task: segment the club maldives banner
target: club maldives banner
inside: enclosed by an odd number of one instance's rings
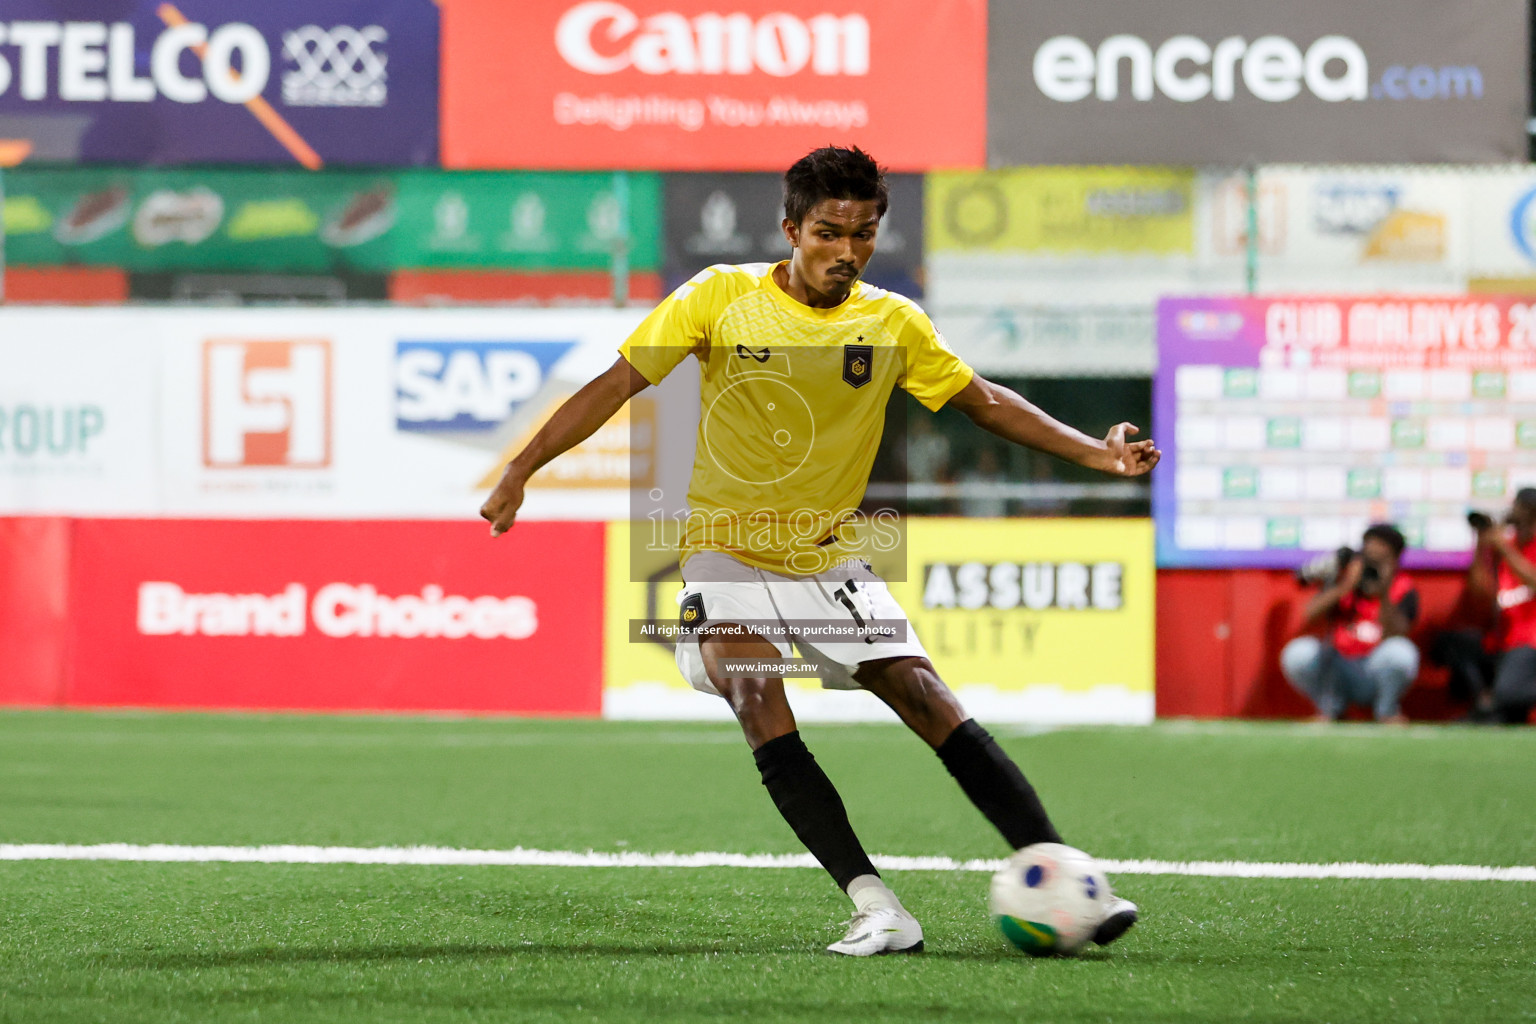
[[[6,309],[0,312],[0,515],[47,515],[364,519],[471,519],[504,466],[564,399],[614,363],[619,345],[645,314],[643,310],[417,310]],[[626,515],[631,479],[643,481],[655,444],[656,401],[643,393],[609,424],[532,479],[524,512],[527,518],[600,519]]]
[[[1357,543],[1371,522],[1394,522],[1409,540],[1409,567],[1465,567],[1474,540],[1465,517],[1469,509],[1500,512],[1519,488],[1536,485],[1536,303],[1507,297],[1379,297],[1164,299],[1158,309],[1158,369],[1154,384],[1154,429],[1166,456],[1152,480],[1159,566],[1295,567],[1313,554]]]
[[[439,9],[431,0],[329,0],[322,4],[283,0],[255,4],[222,0],[7,0],[0,17],[0,139],[17,140],[40,162],[295,164],[313,169],[328,165],[432,165],[438,161]]]
[[[302,171],[51,169],[20,168],[6,173],[4,202],[5,254],[10,265],[98,264],[138,271],[211,270],[310,272],[334,270],[388,271],[400,268],[471,268],[521,270],[595,270],[609,267],[621,246],[632,270],[649,271],[660,266],[661,201],[659,177],[652,174],[409,171],[375,172],[340,171],[317,175]]]
[[[913,518],[905,521],[906,581],[889,584],[940,674],[970,712],[982,720],[1048,724],[1091,723],[1144,724],[1153,719],[1154,569],[1152,527],[1148,520],[956,519]],[[655,551],[633,556],[629,523],[612,523],[607,532],[604,716],[616,718],[730,719],[725,701],[692,690],[679,674],[669,644],[636,626],[676,624],[681,614],[676,599],[681,584],[674,553]],[[785,681],[799,719],[893,721],[892,712],[869,693],[823,690],[814,678]]]
[[[0,682],[0,701],[75,705],[332,710],[443,711],[595,715],[600,711],[603,525],[581,523],[524,523],[494,544],[480,523],[139,520],[69,520],[67,547],[58,546],[56,562],[0,550],[0,567],[26,574],[6,589],[35,586],[39,595],[56,594],[50,575],[68,578],[63,614],[37,621],[69,657],[47,657],[34,636],[9,636],[10,626],[0,622],[0,646],[31,647],[35,657],[6,663],[17,673]],[[29,534],[0,528],[0,539]]]
[[[544,0],[450,0],[444,4],[443,163],[449,167],[599,168],[620,166],[664,170],[782,170],[810,149],[830,143],[858,143],[895,171],[982,165],[984,157],[986,6],[984,0],[893,0],[829,3],[825,0]]]
[[[676,287],[709,264],[723,263],[775,262],[789,258],[792,252],[781,225],[784,218],[782,173],[680,173],[664,175],[666,231],[666,272],[669,285]],[[866,281],[912,297],[921,297],[923,254],[923,176],[896,174],[889,176],[890,206],[879,226],[875,255],[865,273]]]
[[[1453,5],[1427,0],[1348,4],[1311,0],[1277,4],[1256,0],[1164,0],[1155,4],[1128,4],[1110,0],[991,1],[988,31],[988,161],[994,164],[1138,163],[1239,167],[1251,161],[1523,162],[1526,158],[1529,34],[1524,0],[1467,0]]]

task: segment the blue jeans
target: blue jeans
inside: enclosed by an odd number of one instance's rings
[[[1343,656],[1332,646],[1313,636],[1302,636],[1290,641],[1282,651],[1280,660],[1283,673],[1292,686],[1312,701],[1320,714],[1337,720],[1351,703],[1371,707],[1377,721],[1398,714],[1401,697],[1416,677],[1419,665],[1419,652],[1406,637],[1392,637],[1384,640],[1365,656],[1354,658]]]

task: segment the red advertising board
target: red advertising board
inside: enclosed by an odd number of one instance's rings
[[[600,711],[603,546],[601,523],[526,522],[494,544],[481,524],[456,522],[81,520],[72,524],[70,662],[64,702],[74,705],[597,715]]]
[[[625,168],[668,170],[781,170],[817,145],[857,143],[895,171],[981,166],[985,161],[986,0],[521,0],[443,0],[442,161],[452,168]]]

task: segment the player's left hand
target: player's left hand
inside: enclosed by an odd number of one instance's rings
[[[1152,439],[1127,443],[1126,435],[1139,433],[1139,427],[1127,422],[1122,422],[1111,428],[1105,438],[1107,461],[1104,471],[1119,476],[1134,477],[1146,474],[1157,464],[1162,454]]]

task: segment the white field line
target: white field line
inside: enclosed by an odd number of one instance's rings
[[[277,845],[253,847],[113,844],[88,845],[54,844],[0,844],[0,861],[115,861],[119,862],[317,864],[564,867],[700,868],[719,867],[752,869],[818,868],[810,854],[657,853],[537,850],[519,847],[508,850],[479,850],[436,847],[375,847],[365,848]],[[1110,874],[1245,878],[1308,879],[1397,879],[1435,881],[1509,881],[1536,882],[1536,866],[1499,867],[1468,865],[1203,861],[1107,860],[1100,861]],[[1002,867],[1005,861],[987,859],[960,861],[946,857],[874,856],[877,867],[898,871],[953,871],[994,872]]]

